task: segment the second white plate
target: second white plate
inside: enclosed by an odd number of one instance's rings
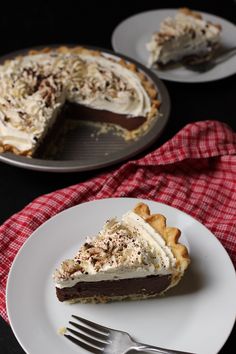
[[[59,328],[67,325],[71,314],[76,314],[107,326],[127,331],[139,341],[159,346],[201,354],[216,354],[224,344],[234,324],[236,311],[236,285],[234,268],[226,252],[218,240],[200,223],[186,214],[172,207],[157,202],[145,201],[154,213],[161,213],[167,216],[168,225],[179,227],[182,231],[182,242],[189,246],[192,263],[188,271],[178,286],[169,291],[164,297],[142,301],[130,301],[105,304],[76,304],[72,305],[61,303],[57,300],[51,274],[63,259],[72,257],[84,241],[86,236],[91,236],[97,233],[107,219],[112,216],[120,217],[124,213],[134,207],[139,200],[132,198],[114,198],[94,201],[78,205],[63,212],[52,218],[35,231],[22,248],[15,259],[9,275],[7,287],[7,309],[11,325],[18,340],[28,354],[55,353],[59,354],[86,353],[57,333]]]
[[[146,43],[150,40],[152,33],[158,31],[160,27],[160,23],[168,16],[173,17],[176,13],[178,9],[161,9],[140,13],[128,18],[119,24],[115,29],[112,35],[112,45],[114,50],[120,53],[128,56],[136,60],[145,65],[147,65],[148,59],[148,52],[146,48]],[[162,70],[154,70],[155,72],[160,78],[171,81],[186,82],[206,82],[221,79],[227,77],[236,73],[236,55],[226,61],[217,65],[207,72],[199,73],[189,70],[182,66],[174,68]],[[201,12],[203,18],[212,22],[221,24],[222,28],[221,43],[223,47],[228,48],[235,47],[236,43],[236,26],[227,20],[214,15]]]

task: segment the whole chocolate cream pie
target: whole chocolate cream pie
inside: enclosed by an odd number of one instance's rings
[[[107,124],[115,124],[120,134],[125,139],[135,139],[146,132],[153,119],[158,117],[158,109],[160,102],[157,98],[157,90],[143,72],[139,71],[134,64],[125,61],[102,53],[98,51],[89,50],[82,47],[62,47],[55,49],[46,48],[40,51],[31,51],[26,55],[9,60],[0,66],[0,152],[9,151],[19,155],[32,156],[53,126],[64,106],[78,115],[78,119],[103,122]]]
[[[59,301],[80,302],[84,303],[91,302],[96,303],[128,299],[134,300],[155,297],[165,292],[178,284],[190,262],[190,258],[186,247],[178,242],[181,233],[179,229],[166,226],[166,218],[159,214],[151,214],[147,204],[140,203],[135,206],[134,211],[129,211],[122,217],[120,221],[115,218],[108,220],[96,237],[89,239],[83,244],[74,258],[63,261],[59,268],[54,272],[53,277],[57,296]]]

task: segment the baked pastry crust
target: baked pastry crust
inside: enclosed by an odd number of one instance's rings
[[[173,227],[167,227],[166,222],[166,217],[160,214],[151,214],[149,207],[143,203],[138,203],[134,209],[134,212],[144,219],[148,223],[162,236],[166,243],[171,249],[177,261],[176,266],[177,270],[184,272],[187,268],[190,262],[189,254],[187,248],[182,244],[178,242],[181,235],[181,231],[177,228]]]
[[[197,19],[198,19],[202,20],[203,18],[202,14],[198,12],[191,10],[190,9],[186,7],[183,7],[179,9],[179,12],[181,12],[186,15],[189,16],[191,16]],[[209,21],[207,22],[214,26],[220,30],[222,29],[222,26],[218,23],[213,23]]]
[[[151,108],[146,118],[147,118],[146,122],[136,129],[129,131],[124,128],[115,125],[115,127],[120,134],[126,140],[135,140],[141,135],[145,134],[154,118],[158,117],[158,112],[161,102],[158,97],[158,93],[157,89],[147,76],[143,72],[139,71],[136,65],[132,63],[128,62],[123,59],[117,60],[110,58],[108,59],[112,61],[120,64],[120,65],[133,72],[139,77],[141,83],[148,95],[150,99],[151,104]],[[46,54],[52,52],[57,52],[63,54],[87,54],[91,56],[103,57],[103,53],[98,50],[93,50],[80,46],[71,47],[67,46],[61,46],[56,48],[52,47],[46,47],[38,50],[34,49],[29,50],[29,52],[24,55],[18,56],[13,59],[19,59],[29,55],[32,56],[42,54]],[[8,144],[4,144],[0,142],[0,153],[8,151],[13,153],[19,155],[30,157],[35,153],[31,150],[32,149],[23,151],[12,145]],[[8,59],[4,63],[4,64],[12,61]],[[105,126],[108,123],[102,122]]]
[[[179,11],[188,16],[191,16],[197,19],[202,19],[202,17],[201,13],[194,11],[193,11],[186,7],[183,7],[179,9]]]

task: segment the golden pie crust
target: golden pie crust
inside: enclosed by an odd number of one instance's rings
[[[166,217],[160,214],[151,214],[149,207],[144,203],[140,203],[135,206],[133,211],[138,215],[144,219],[156,232],[162,236],[166,244],[171,250],[176,259],[176,268],[173,274],[171,287],[175,285],[179,282],[185,271],[188,267],[190,263],[190,259],[187,247],[177,241],[180,239],[181,232],[178,228],[174,227],[168,227],[166,224]]]
[[[191,16],[197,19],[202,20],[203,18],[202,14],[198,12],[190,10],[190,9],[186,7],[183,7],[179,9],[179,13],[180,12],[187,16]],[[219,24],[210,22],[210,21],[207,22],[214,26],[218,28],[220,31],[222,28],[223,27]]]

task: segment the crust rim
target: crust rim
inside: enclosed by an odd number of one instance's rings
[[[179,238],[180,238],[181,232],[178,228],[174,227],[170,227],[166,225],[166,217],[161,214],[151,214],[149,207],[144,203],[141,202],[136,205],[133,211],[142,218],[155,230],[160,234],[166,243],[167,246],[169,246],[176,259],[177,270],[182,273],[187,269],[190,263],[190,257],[186,246],[178,242]]]

